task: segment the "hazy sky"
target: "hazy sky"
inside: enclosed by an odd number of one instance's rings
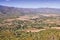
[[[23,8],[48,8],[46,7],[51,8],[60,8],[60,0],[0,0],[0,5],[10,6]]]

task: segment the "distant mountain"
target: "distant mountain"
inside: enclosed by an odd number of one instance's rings
[[[18,8],[5,6],[0,5],[0,17],[7,17],[12,16],[16,16],[29,15],[34,15],[45,14],[45,13],[48,14],[46,13],[50,14],[48,13],[52,14],[50,13],[54,14],[52,13],[59,14],[60,14],[60,9],[52,8]]]

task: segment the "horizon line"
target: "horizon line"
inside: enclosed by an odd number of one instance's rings
[[[1,6],[11,7],[18,8],[34,8],[32,9],[37,8],[54,8],[52,7],[18,7],[12,6],[4,5],[0,5]],[[53,7],[56,9],[60,9],[60,8],[57,8]]]

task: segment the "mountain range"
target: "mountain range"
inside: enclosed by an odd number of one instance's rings
[[[33,15],[46,14],[60,14],[60,9],[54,8],[20,8],[12,7],[4,6],[0,5],[0,18],[3,17],[4,17],[16,16],[29,15]]]

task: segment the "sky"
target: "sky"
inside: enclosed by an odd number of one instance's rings
[[[13,7],[26,8],[60,8],[60,0],[0,0],[0,5],[9,6]]]

